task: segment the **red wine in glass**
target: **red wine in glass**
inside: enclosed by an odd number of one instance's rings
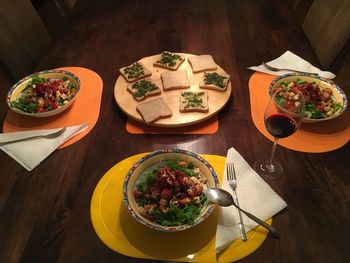
[[[277,138],[284,138],[289,136],[294,133],[297,129],[297,125],[296,121],[292,118],[285,114],[281,114],[277,113],[278,114],[273,114],[268,117],[267,116],[266,122],[265,124],[268,131],[271,135]]]
[[[274,138],[274,142],[269,160],[258,160],[254,165],[254,170],[266,179],[277,179],[283,174],[283,167],[276,161],[273,158],[277,143],[280,138],[285,138],[293,134],[299,127],[305,112],[303,95],[297,91],[290,91],[276,90],[274,94],[271,97],[264,114],[264,122],[267,130]]]

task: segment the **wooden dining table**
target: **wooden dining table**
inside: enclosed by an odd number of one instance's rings
[[[107,247],[96,234],[91,221],[90,212],[91,199],[95,188],[103,175],[114,165],[128,157],[136,154],[163,149],[179,148],[197,153],[225,156],[229,147],[234,147],[250,165],[271,151],[272,143],[253,124],[248,83],[254,72],[246,68],[274,59],[289,50],[316,66],[321,66],[302,29],[297,22],[287,0],[261,0],[147,1],[116,1],[112,0],[86,1],[77,1],[63,32],[53,39],[51,47],[45,51],[34,71],[64,67],[84,67],[97,73],[103,81],[103,89],[100,110],[97,122],[88,134],[69,146],[55,151],[38,166],[29,172],[1,150],[0,157],[0,262],[154,262],[159,259],[145,259],[129,257]],[[268,236],[257,250],[238,262],[348,262],[350,258],[349,240],[350,236],[350,145],[347,141],[345,145],[334,150],[314,153],[293,150],[278,145],[275,156],[284,168],[283,176],[277,180],[266,180],[273,190],[289,205],[273,218],[273,226],[280,230],[283,238],[279,239]],[[119,68],[129,65],[141,58],[161,53],[163,50],[191,54],[211,54],[217,64],[231,76],[232,93],[227,103],[217,115],[219,127],[214,134],[131,134],[126,130],[127,116],[118,106],[114,98],[114,85],[120,74]],[[2,106],[0,115],[2,122],[8,113],[8,109]],[[1,101],[5,101],[7,90],[1,90]],[[349,89],[343,88],[349,97]]]

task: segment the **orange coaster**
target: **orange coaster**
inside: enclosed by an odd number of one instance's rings
[[[128,118],[126,126],[127,131],[132,134],[213,134],[217,132],[219,128],[219,124],[218,119],[216,114],[215,116],[207,120],[197,124],[189,126],[174,128],[167,128],[151,126],[143,124]]]
[[[33,118],[28,116],[17,114],[11,111],[8,111],[3,124],[3,133],[42,129],[49,129],[58,128],[66,126],[72,126],[86,123],[90,126],[86,130],[70,139],[58,148],[62,148],[74,143],[82,138],[90,132],[98,120],[101,102],[103,83],[101,77],[93,71],[85,68],[77,67],[65,67],[60,69],[72,72],[80,78],[81,84],[81,89],[79,94],[74,103],[65,111],[58,115],[46,118]]]
[[[91,201],[90,211],[92,224],[97,234],[104,244],[113,250],[121,254],[136,258],[168,260],[169,261],[198,262],[208,263],[217,262],[232,262],[240,259],[254,252],[264,241],[268,233],[263,227],[259,226],[253,229],[247,233],[247,241],[245,242],[240,239],[235,240],[231,245],[220,254],[216,254],[215,249],[216,228],[218,217],[218,209],[204,221],[191,229],[173,233],[164,232],[151,229],[141,224],[131,217],[124,203],[123,196],[123,183],[128,170],[141,158],[147,154],[142,153],[123,160],[114,166],[101,178],[94,191]],[[224,169],[226,157],[214,155],[200,155],[204,158],[212,165],[221,180]],[[265,222],[271,225],[272,217]]]
[[[314,123],[303,123],[299,129],[294,134],[289,137],[278,140],[278,144],[290,149],[298,151],[314,153],[327,152],[337,149],[345,145],[350,139],[350,116],[349,111],[345,111],[342,115],[334,119],[322,122]],[[264,112],[269,100],[268,89],[270,82],[277,76],[256,72],[251,77],[249,81],[249,85],[251,109],[251,113],[253,121],[256,127],[264,136],[273,141],[273,137],[267,131],[264,124]]]

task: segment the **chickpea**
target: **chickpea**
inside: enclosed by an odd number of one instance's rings
[[[324,91],[328,93],[332,94],[332,90],[330,88],[326,88],[322,91]]]
[[[187,162],[183,161],[179,162],[178,165],[182,167],[185,167],[189,164]]]
[[[333,115],[333,111],[331,110],[330,112],[329,110],[326,114],[327,117],[329,117]]]

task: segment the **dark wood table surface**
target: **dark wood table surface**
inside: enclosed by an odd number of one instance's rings
[[[251,165],[271,150],[272,142],[265,138],[255,127],[251,118],[248,85],[248,81],[253,72],[245,68],[276,58],[289,49],[319,67],[317,58],[300,27],[296,22],[286,0],[184,1],[101,1],[78,1],[69,24],[46,53],[38,65],[37,70],[68,66],[78,66],[92,69],[102,77],[104,86],[100,114],[97,124],[87,136],[70,146],[55,152],[30,173],[0,150],[0,262],[155,262],[146,260],[135,259],[116,253],[103,244],[94,231],[90,218],[90,203],[93,191],[102,176],[114,165],[125,158],[138,153],[166,148],[183,148],[199,153],[225,155],[228,148],[234,146]],[[278,146],[275,157],[286,168],[282,179],[267,182],[288,204],[287,208],[275,217],[273,223],[284,235],[280,240],[270,237],[255,251],[240,262],[348,262],[350,255],[349,243],[350,235],[350,143],[341,148],[327,153],[302,153]],[[126,132],[125,126],[127,118],[116,105],[113,95],[114,83],[119,75],[118,69],[143,57],[159,53],[165,50],[196,54],[211,54],[219,65],[231,75],[233,94],[224,109],[218,114],[220,125],[218,132],[212,135],[133,135]],[[1,120],[5,117],[8,108],[1,107]],[[6,90],[1,90],[1,102],[5,99]]]

